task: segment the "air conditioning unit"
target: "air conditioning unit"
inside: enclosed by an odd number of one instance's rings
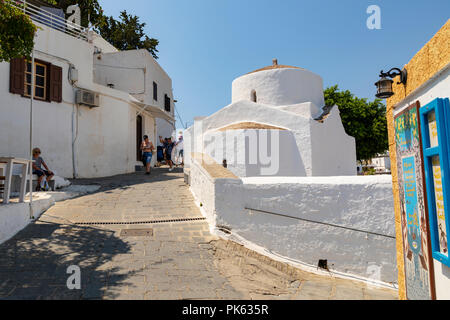
[[[99,101],[99,94],[97,93],[85,90],[78,90],[76,93],[76,104],[84,105],[92,108],[94,107],[98,107],[100,106]]]

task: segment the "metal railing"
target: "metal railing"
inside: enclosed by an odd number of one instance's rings
[[[38,22],[51,28],[62,32],[76,38],[81,40],[88,41],[88,29],[74,23],[67,21],[64,17],[53,14],[53,13],[39,7],[24,0],[6,0],[12,6],[23,11],[26,14],[34,21]]]

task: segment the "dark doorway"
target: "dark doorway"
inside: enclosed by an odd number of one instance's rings
[[[257,103],[257,95],[255,90],[254,89],[251,93],[251,101],[255,103]]]
[[[143,120],[142,116],[138,115],[136,119],[136,135],[137,157],[137,161],[141,161],[142,158],[141,145],[143,141]]]

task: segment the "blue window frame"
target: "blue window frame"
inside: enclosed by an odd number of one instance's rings
[[[428,211],[429,217],[433,258],[450,268],[450,253],[448,253],[450,229],[450,169],[449,165],[450,131],[450,106],[449,99],[437,99],[420,109],[420,114],[425,171],[425,177],[427,189]]]

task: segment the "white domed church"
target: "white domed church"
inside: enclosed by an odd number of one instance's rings
[[[347,135],[342,123],[338,106],[325,106],[323,88],[323,81],[321,77],[307,70],[293,66],[279,65],[275,58],[272,65],[249,73],[234,80],[232,84],[232,103],[209,117],[196,118],[194,125],[185,131],[185,166],[189,168],[192,154],[200,154],[226,167],[238,177],[284,176],[288,177],[341,176],[357,175],[355,139]]]

